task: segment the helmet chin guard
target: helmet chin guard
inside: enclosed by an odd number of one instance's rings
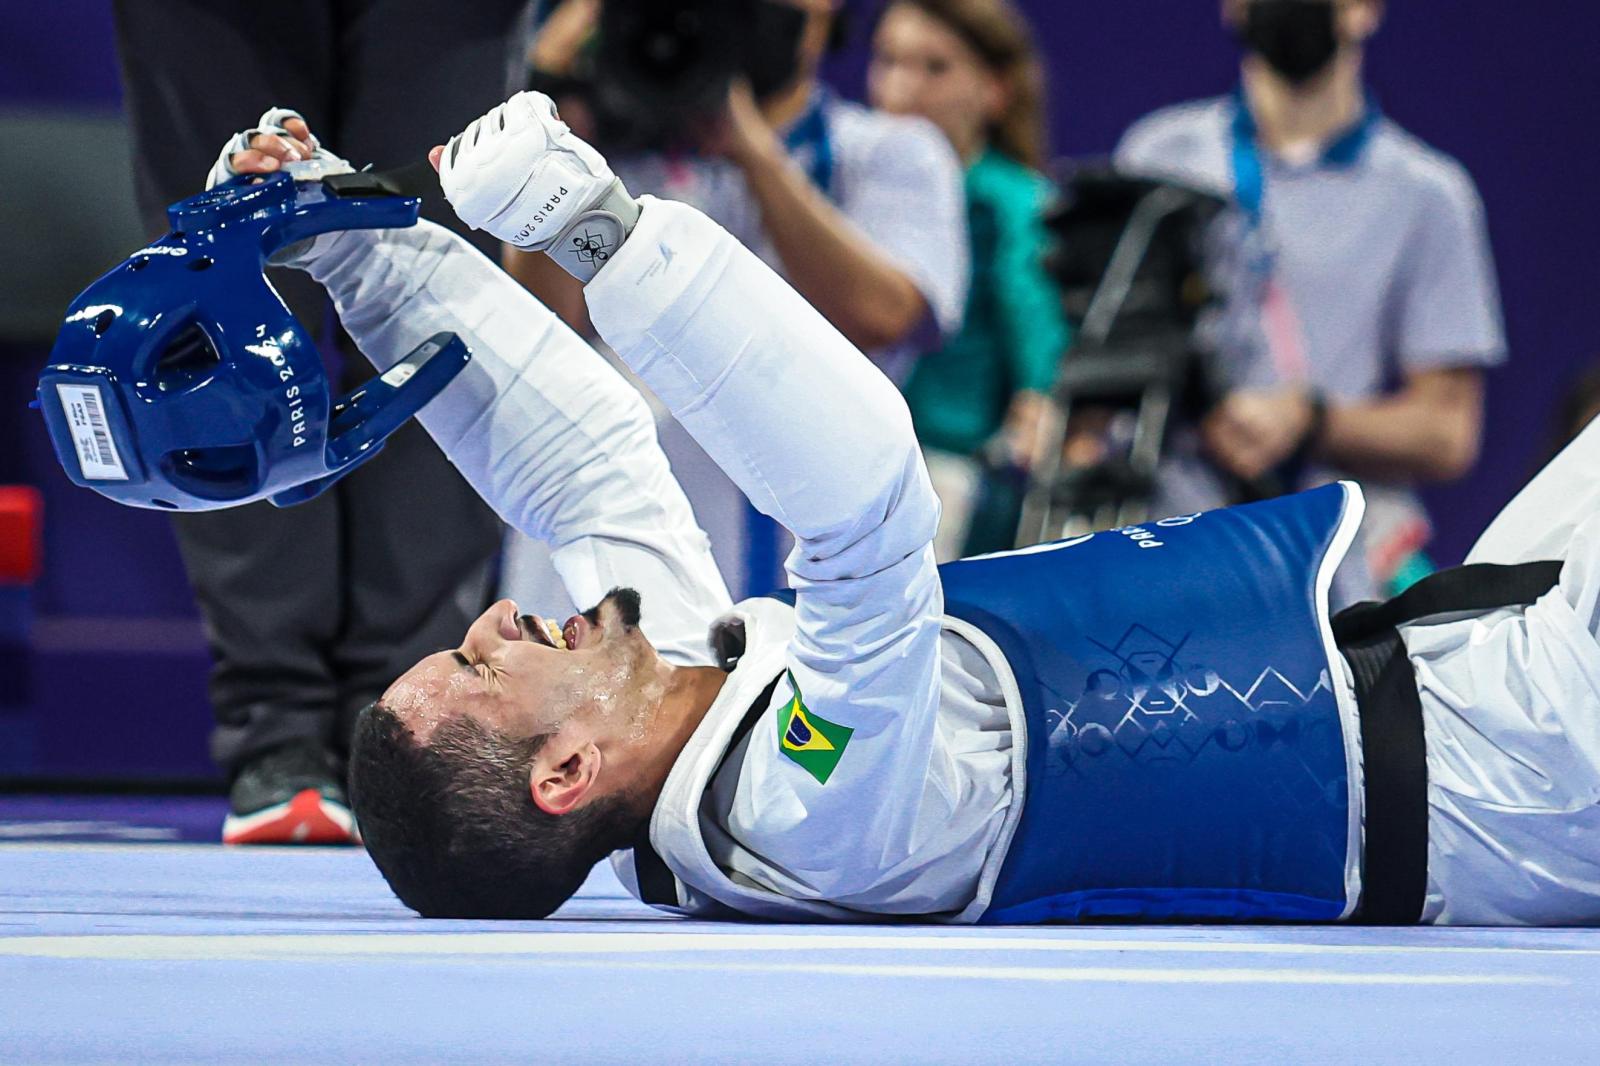
[[[375,174],[347,174],[307,182],[281,172],[257,184],[227,183],[168,208],[172,231],[97,279],[73,301],[39,382],[38,399],[54,448],[70,480],[126,505],[192,512],[237,506],[265,499],[283,507],[309,499],[382,449],[383,441],[449,383],[471,358],[467,347],[451,332],[429,337],[390,370],[335,401],[317,347],[262,273],[269,257],[287,245],[338,229],[408,227],[418,218],[419,199],[400,196]]]

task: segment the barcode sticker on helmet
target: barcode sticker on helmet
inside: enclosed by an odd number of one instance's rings
[[[118,453],[111,433],[99,387],[94,385],[73,385],[57,383],[57,389],[64,416],[74,441],[83,477],[88,480],[127,480],[128,476]]]

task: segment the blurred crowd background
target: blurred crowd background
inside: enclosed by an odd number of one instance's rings
[[[417,429],[314,505],[183,517],[123,509],[66,483],[28,401],[66,303],[83,285],[162,229],[162,205],[197,190],[220,144],[271,104],[300,107],[325,142],[357,163],[408,163],[514,89],[532,85],[556,96],[565,118],[606,152],[631,190],[695,202],[758,251],[903,388],[946,512],[937,547],[943,559],[1247,500],[1347,475],[1363,481],[1373,507],[1366,546],[1337,593],[1346,601],[1386,594],[1462,556],[1486,521],[1600,401],[1594,316],[1600,213],[1591,202],[1600,11],[1588,5],[1358,0],[724,0],[565,0],[561,3],[311,0],[264,5],[194,0],[0,0],[0,618],[0,782],[226,783],[267,796],[285,780],[336,783],[347,721],[418,654],[449,643],[497,593],[559,618],[561,594],[539,545],[503,533]],[[781,579],[782,533],[751,510],[665,416],[659,431],[736,595],[765,593]],[[355,383],[365,368],[311,285],[274,277],[290,306],[318,331],[335,374]],[[479,247],[585,332],[581,291],[545,261],[490,246]],[[662,36],[697,42],[692,67],[724,73],[674,81]],[[825,431],[825,413],[797,412],[793,432]]]

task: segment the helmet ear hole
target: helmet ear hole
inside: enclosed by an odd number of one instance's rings
[[[259,491],[261,481],[257,451],[252,444],[241,444],[171,451],[162,458],[161,466],[168,479],[190,494],[205,499],[223,501],[243,498]]]
[[[162,393],[185,391],[209,379],[221,361],[218,351],[205,331],[198,324],[190,324],[171,338],[152,366],[149,381]]]

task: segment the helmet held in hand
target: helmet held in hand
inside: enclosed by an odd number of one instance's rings
[[[230,182],[169,207],[170,232],[97,279],[71,305],[39,382],[38,401],[59,459],[70,480],[126,505],[196,512],[267,500],[284,507],[312,497],[379,450],[385,439],[452,380],[471,357],[461,340],[448,332],[426,340],[396,366],[346,397],[335,399],[314,340],[297,321],[262,272],[269,258],[287,246],[335,230],[414,226],[420,201],[399,195],[376,174],[344,174],[308,182],[283,172],[258,183]]]

